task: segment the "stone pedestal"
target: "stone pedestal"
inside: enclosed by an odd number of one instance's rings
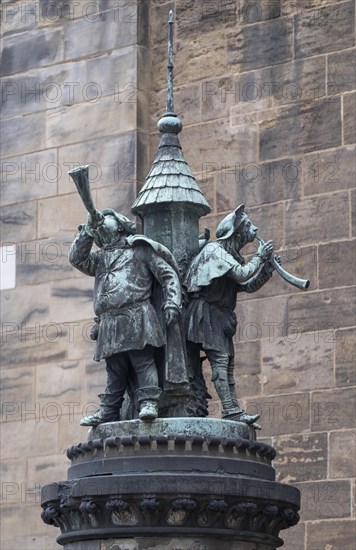
[[[89,432],[88,441],[71,447],[67,453],[71,463],[68,472],[68,480],[44,486],[42,493],[43,520],[62,529],[57,541],[68,550],[138,550],[148,549],[231,550],[265,550],[280,547],[283,543],[278,532],[298,522],[299,492],[296,488],[277,483],[271,462],[275,455],[274,448],[254,440],[254,430],[242,423],[204,418],[159,419],[149,424],[138,420],[103,424]]]

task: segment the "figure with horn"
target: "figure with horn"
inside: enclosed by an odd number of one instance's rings
[[[161,392],[154,352],[166,344],[165,329],[159,319],[159,315],[163,317],[163,323],[168,327],[178,323],[181,307],[181,286],[175,259],[166,247],[142,235],[135,235],[135,224],[122,215],[109,208],[100,212],[95,209],[90,192],[87,167],[81,167],[70,172],[89,214],[87,223],[79,227],[80,231],[70,248],[69,259],[73,266],[87,275],[95,277],[94,298],[94,310],[97,317],[91,337],[96,340],[95,361],[105,359],[107,375],[106,391],[100,395],[101,405],[97,411],[81,420],[81,425],[95,426],[101,423],[120,420],[120,410],[129,384],[136,389],[136,397],[134,401],[138,403],[138,417],[145,421],[153,421],[158,415],[158,402]],[[152,292],[154,281],[161,286],[164,298],[162,311],[158,313],[152,303]],[[91,250],[95,242],[98,250]]]
[[[224,419],[236,420],[259,427],[256,423],[260,415],[250,415],[241,409],[236,395],[234,375],[234,354],[233,339],[237,326],[235,311],[238,292],[255,292],[268,282],[275,268],[271,262],[273,249],[273,241],[261,242],[255,255],[246,263],[240,253],[241,249],[256,238],[258,228],[252,222],[244,211],[244,205],[240,205],[237,209],[225,217],[218,226],[216,232],[217,240],[208,242],[191,264],[185,279],[185,285],[189,294],[189,302],[186,313],[186,335],[188,346],[197,346],[204,351],[210,363],[212,371],[212,380],[223,407],[222,415]],[[280,261],[279,257],[273,257],[277,265]]]

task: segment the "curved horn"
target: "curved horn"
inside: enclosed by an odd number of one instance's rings
[[[306,279],[302,279],[295,276],[291,274],[280,265],[276,260],[276,256],[271,256],[269,261],[277,272],[285,281],[294,286],[302,290],[308,290],[310,284],[310,280]],[[264,243],[264,240],[256,235],[256,239],[262,244]]]
[[[69,171],[68,174],[70,175],[74,182],[78,192],[87,211],[95,218],[97,211],[94,204],[90,189],[89,178],[89,168],[88,164],[83,166],[77,167]]]
[[[308,290],[310,284],[310,280],[306,279],[302,279],[295,276],[286,271],[276,260],[274,255],[269,261],[282,278],[290,284],[300,289],[304,290]]]

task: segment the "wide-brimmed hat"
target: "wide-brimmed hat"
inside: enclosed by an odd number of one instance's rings
[[[218,240],[222,240],[227,239],[232,236],[232,235],[239,227],[242,223],[246,217],[246,215],[244,211],[245,205],[241,204],[231,213],[226,216],[219,224],[216,230],[216,236]]]

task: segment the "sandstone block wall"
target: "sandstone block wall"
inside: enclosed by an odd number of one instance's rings
[[[275,462],[279,480],[296,484],[302,492],[301,523],[284,534],[286,548],[300,550],[353,549],[355,536],[353,487],[355,443],[355,328],[355,242],[352,222],[355,176],[355,66],[354,3],[330,1],[246,1],[156,3],[151,12],[151,26],[170,7],[175,9],[178,29],[175,69],[176,109],[184,124],[181,141],[188,161],[214,211],[201,224],[214,230],[219,220],[240,203],[245,203],[262,236],[273,239],[287,269],[311,281],[311,288],[306,294],[288,285],[275,274],[270,284],[254,295],[241,296],[236,311],[239,323],[236,338],[236,381],[238,390],[249,411],[261,413],[262,436],[276,447],[278,453]],[[156,141],[154,127],[164,94],[164,84],[157,73],[152,85],[152,157]],[[162,50],[166,30],[156,27],[150,37],[150,52],[155,66],[165,65]],[[211,414],[219,414],[219,402],[212,400]],[[211,371],[206,364],[207,380]]]
[[[302,490],[302,523],[285,533],[286,547],[291,550],[354,549],[355,277],[354,262],[355,226],[355,67],[354,2],[330,0],[239,0],[119,1],[26,0],[2,2],[2,88],[1,257],[5,273],[2,295],[2,425],[2,549],[55,549],[55,529],[46,527],[39,518],[39,488],[48,482],[66,478],[66,447],[85,438],[86,430],[78,425],[81,415],[94,407],[104,383],[104,367],[92,361],[93,347],[88,337],[92,316],[92,280],[69,267],[66,255],[79,223],[85,221],[85,211],[66,172],[74,165],[89,163],[94,198],[99,208],[110,206],[128,215],[130,206],[156,152],[158,141],[156,123],[165,108],[167,10],[175,10],[175,107],[184,124],[181,140],[186,158],[213,210],[201,223],[213,232],[219,220],[239,203],[245,203],[263,238],[272,238],[287,270],[312,280],[307,294],[287,285],[276,273],[269,285],[254,295],[241,296],[237,310],[239,323],[236,338],[236,384],[247,410],[261,413],[262,438],[275,446],[278,453],[275,463],[279,480],[296,484]],[[211,386],[210,414],[220,415],[218,400]],[[16,263],[16,282],[10,268]],[[204,365],[209,382],[210,368]]]
[[[86,213],[67,172],[74,165],[89,164],[94,200],[99,208],[110,206],[128,215],[136,193],[137,182],[145,172],[143,144],[149,139],[143,111],[150,80],[145,79],[148,33],[147,5],[129,2],[41,1],[2,2],[2,115],[1,230],[2,262],[5,268],[16,258],[16,288],[2,289],[2,361],[1,384],[2,410],[1,440],[2,466],[2,549],[46,549],[59,547],[55,541],[57,530],[47,527],[40,518],[39,496],[41,486],[53,480],[65,479],[68,462],[64,454],[68,445],[86,438],[87,430],[78,425],[83,412],[95,409],[105,378],[105,367],[92,361],[93,345],[88,335],[92,321],[93,280],[72,269],[67,258],[69,246],[75,235],[78,224],[85,222]]]

